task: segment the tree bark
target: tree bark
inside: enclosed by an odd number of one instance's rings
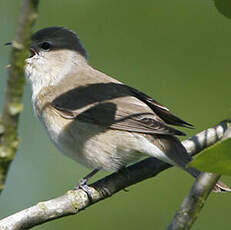
[[[23,0],[21,6],[19,14],[19,20],[14,40],[12,42],[12,49],[11,53],[8,77],[7,86],[4,105],[2,115],[0,119],[0,194],[4,187],[6,177],[10,164],[13,160],[17,151],[19,142],[17,136],[17,131],[19,116],[23,108],[22,102],[22,96],[24,88],[25,83],[24,72],[24,61],[28,54],[28,47],[31,35],[31,28],[35,21],[37,17],[37,11],[39,0]]]
[[[168,230],[186,230],[190,229],[197,218],[201,209],[202,209],[210,193],[214,187],[220,177],[220,175],[213,174],[209,173],[202,173],[196,180],[193,185],[189,193],[184,200],[181,205],[179,209],[176,213],[173,219],[169,225],[167,229]]]

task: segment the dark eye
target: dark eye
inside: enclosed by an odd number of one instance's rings
[[[41,43],[40,47],[44,50],[49,50],[51,48],[51,44],[48,42],[45,42]]]

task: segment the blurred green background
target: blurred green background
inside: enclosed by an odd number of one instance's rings
[[[167,105],[174,113],[195,125],[195,130],[186,130],[189,136],[209,127],[226,118],[230,117],[231,112],[230,91],[231,79],[230,75],[231,47],[231,21],[218,12],[212,0],[161,0],[135,0],[131,1],[117,0],[70,0],[66,1],[56,0],[49,0],[40,2],[40,13],[34,30],[49,26],[58,25],[65,26],[74,30],[78,33],[89,54],[90,63],[98,69],[128,84],[145,92],[163,104]],[[0,197],[0,218],[30,206],[40,201],[50,199],[60,195],[73,187],[81,177],[87,174],[89,170],[63,156],[50,142],[43,128],[33,115],[30,99],[31,93],[29,86],[26,86],[24,97],[25,108],[20,119],[19,135],[21,143],[20,148],[9,172],[5,189]],[[67,217],[33,228],[39,230],[79,229],[83,230],[96,229],[153,229],[160,230],[166,227],[193,183],[193,178],[177,168],[173,168],[161,173],[158,177],[150,179],[129,188],[130,192],[122,192],[85,210],[76,216]],[[201,213],[193,229],[214,229],[230,230],[230,204],[231,194],[212,194]],[[0,44],[10,41],[14,36],[17,23],[18,10],[20,1],[0,0],[0,27],[1,31]],[[1,70],[0,85],[0,105],[3,104],[7,71],[4,66],[8,64],[10,49],[0,45],[0,66]],[[231,178],[223,177],[225,182],[231,185]],[[100,173],[95,179],[102,177],[107,173]]]

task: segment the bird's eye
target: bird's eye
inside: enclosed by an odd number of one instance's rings
[[[46,51],[50,49],[51,48],[51,44],[48,42],[45,42],[41,43],[40,47],[44,50],[46,50]]]

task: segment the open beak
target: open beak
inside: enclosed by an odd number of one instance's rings
[[[29,52],[30,50],[30,54],[29,58],[31,58],[37,54],[38,56],[38,53],[34,48],[30,47]]]

